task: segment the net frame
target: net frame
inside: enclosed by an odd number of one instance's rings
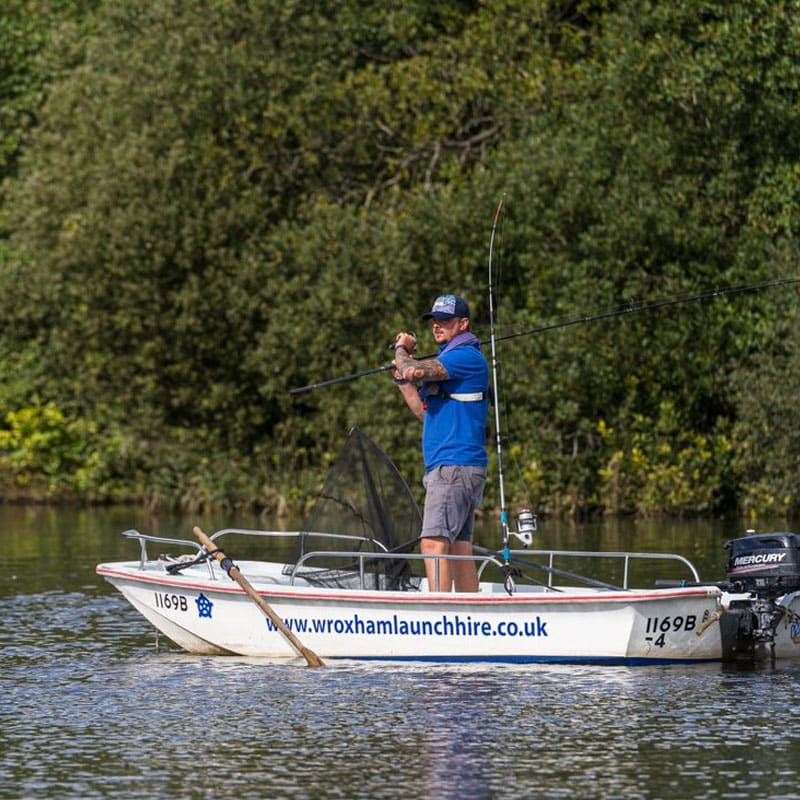
[[[326,478],[324,486],[302,524],[295,554],[285,565],[283,572],[319,587],[350,589],[360,588],[401,591],[419,589],[420,577],[414,574],[411,561],[401,556],[413,550],[419,540],[422,517],[413,494],[394,463],[363,431],[354,426]],[[368,557],[373,553],[397,554],[398,558]]]

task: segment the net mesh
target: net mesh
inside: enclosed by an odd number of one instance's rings
[[[420,578],[414,575],[410,561],[401,556],[415,549],[421,527],[421,514],[410,489],[389,457],[358,428],[353,428],[339,456],[329,472],[322,492],[317,498],[302,525],[297,551],[284,568],[284,572],[318,586],[337,588],[358,588],[396,590],[413,590],[419,587]],[[398,557],[359,557],[363,554],[388,553]]]

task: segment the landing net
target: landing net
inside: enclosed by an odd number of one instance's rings
[[[292,574],[317,586],[336,588],[359,588],[395,590],[418,590],[420,578],[412,573],[411,562],[401,556],[414,550],[421,530],[421,515],[410,489],[389,457],[359,429],[353,427],[341,452],[329,473],[322,491],[302,525],[298,550],[284,568],[284,574]],[[368,557],[374,553],[389,553],[398,557],[384,558]],[[348,552],[360,555],[342,555]],[[302,558],[313,552],[313,556]]]

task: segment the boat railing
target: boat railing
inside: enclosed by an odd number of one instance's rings
[[[678,562],[687,568],[691,574],[693,581],[700,582],[700,577],[695,567],[689,560],[682,556],[670,553],[635,552],[552,550],[514,550],[510,553],[517,558],[522,557],[542,557],[546,559],[546,566],[549,570],[548,581],[548,586],[553,586],[553,579],[558,573],[555,564],[557,558],[592,559],[621,559],[623,563],[623,580],[620,589],[629,589],[630,568],[631,562],[635,560],[657,560]]]
[[[351,534],[338,534],[326,532],[308,531],[272,531],[238,528],[225,528],[217,531],[209,537],[213,542],[224,535],[233,534],[262,537],[289,538],[316,538],[367,543],[378,547],[386,551],[387,549],[383,542],[373,538]]]
[[[440,565],[441,561],[467,560],[477,562],[479,580],[487,566],[492,565],[503,568],[504,564],[501,553],[490,552],[482,554],[462,555],[403,553],[389,551],[382,542],[368,537],[322,532],[292,531],[273,531],[239,528],[223,528],[209,536],[215,542],[225,535],[234,534],[267,538],[295,538],[306,537],[325,540],[357,542],[384,549],[383,551],[349,550],[314,550],[300,554],[287,575],[293,585],[300,569],[313,559],[330,558],[357,561],[361,587],[364,588],[367,560],[404,560],[415,561],[433,559],[435,563],[435,583],[438,588]],[[565,558],[592,560],[603,559],[623,560],[623,579],[619,589],[629,589],[631,563],[635,560],[656,560],[678,562],[691,572],[693,582],[700,582],[699,574],[693,564],[686,558],[677,554],[663,553],[618,551],[540,550],[509,550],[513,563],[541,568],[548,573],[546,588],[554,588],[554,577],[569,575],[556,567],[556,560]],[[196,541],[145,534],[132,529],[123,532],[123,536],[136,539],[140,542],[140,568],[148,561],[147,543],[172,544],[191,548],[199,553],[202,548]],[[534,557],[543,559],[544,563],[537,563],[529,560]]]
[[[196,541],[146,534],[134,529],[130,529],[122,532],[122,536],[138,540],[140,547],[140,568],[144,569],[145,563],[149,560],[147,548],[147,542],[162,544],[171,544],[188,547],[200,551],[200,546]]]
[[[394,553],[389,551],[382,542],[370,538],[351,535],[321,532],[275,531],[235,528],[225,528],[215,532],[209,538],[215,542],[225,534],[234,534],[270,538],[298,538],[305,536],[322,539],[367,543],[383,548],[383,552],[328,550],[316,550],[301,554],[288,575],[290,584],[294,585],[299,569],[312,559],[325,558],[337,558],[346,559],[351,562],[357,559],[360,588],[365,589],[366,561],[378,559],[395,560],[399,559],[418,560],[433,558],[436,562],[435,572],[437,592],[439,583],[440,560],[465,560],[482,562],[481,571],[491,562],[501,567],[501,562],[492,555],[480,556],[426,555],[410,553]],[[192,549],[199,553],[203,548],[197,541],[146,534],[134,529],[123,531],[122,536],[140,541],[140,568],[144,569],[146,563],[149,559],[147,543],[178,545]],[[213,564],[209,561],[209,569],[212,578],[216,577],[213,570]]]
[[[322,532],[296,531],[273,531],[239,528],[224,528],[213,533],[209,538],[215,542],[224,535],[231,534],[270,538],[296,538],[305,537],[344,541],[359,542],[387,550],[382,542],[368,537],[353,535]],[[135,529],[131,529],[121,532],[124,537],[138,540],[140,544],[140,567],[143,568],[148,559],[147,543],[170,544],[181,546],[200,552],[202,547],[197,541],[191,540],[145,534]]]
[[[481,563],[480,572],[490,563],[502,568],[502,563],[494,554],[484,555],[462,555],[432,554],[380,552],[369,553],[362,551],[310,551],[299,558],[289,573],[289,582],[292,586],[298,577],[308,579],[309,574],[298,575],[298,571],[304,566],[308,569],[307,562],[316,559],[335,557],[358,562],[358,573],[360,580],[360,589],[366,589],[365,578],[367,574],[366,561],[372,561],[385,560],[389,561],[396,560],[422,561],[435,560],[435,579],[434,590],[439,592],[440,561],[471,561]],[[326,568],[319,568],[321,572]]]
[[[289,574],[292,585],[300,568],[313,559],[329,558],[334,557],[358,561],[358,572],[362,590],[366,573],[365,562],[369,560],[391,559],[424,560],[435,560],[435,591],[438,591],[440,562],[461,560],[477,562],[479,581],[482,577],[484,570],[490,565],[502,568],[504,565],[501,553],[462,555],[399,553],[366,553],[362,551],[311,551],[306,553],[298,560]],[[547,588],[554,588],[554,577],[567,574],[555,567],[556,559],[560,557],[591,559],[621,559],[623,563],[623,579],[619,589],[629,590],[630,565],[633,560],[657,560],[678,562],[688,569],[694,582],[700,582],[699,574],[692,563],[680,555],[667,553],[634,552],[551,550],[512,550],[508,553],[518,564],[520,557],[537,556],[546,558],[546,563],[541,565],[548,574]],[[536,566],[532,561],[529,566]]]

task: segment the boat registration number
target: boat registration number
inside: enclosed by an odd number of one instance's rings
[[[664,647],[666,643],[666,633],[677,633],[681,631],[687,632],[692,631],[696,628],[697,623],[697,619],[696,615],[688,615],[684,616],[678,615],[672,616],[668,615],[663,617],[647,617],[646,628],[646,634],[653,634],[645,636],[645,641],[653,642],[655,646]]]
[[[188,611],[188,601],[185,596],[172,593],[167,593],[155,592],[155,607],[180,611]]]

